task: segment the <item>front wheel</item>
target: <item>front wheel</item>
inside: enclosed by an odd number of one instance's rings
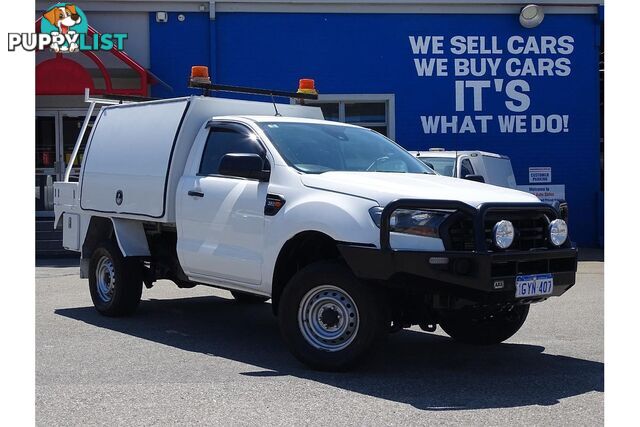
[[[117,246],[112,242],[108,241],[100,244],[91,257],[89,275],[89,285],[92,300],[97,311],[103,315],[115,317],[132,314],[136,310],[141,298],[143,281],[142,274],[142,264],[137,260],[124,257]]]
[[[481,345],[488,345],[501,343],[512,336],[519,330],[526,320],[529,310],[529,305],[518,305],[491,312],[472,310],[455,313],[440,320],[439,324],[448,335],[455,340],[463,343]]]
[[[336,261],[320,261],[309,265],[297,272],[284,289],[279,306],[279,323],[282,335],[292,353],[301,361],[314,369],[334,371],[347,369],[353,366],[383,339],[388,329],[387,312],[376,291],[358,281],[345,265]]]

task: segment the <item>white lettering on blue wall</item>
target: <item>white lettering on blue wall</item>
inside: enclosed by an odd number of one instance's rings
[[[435,79],[453,76],[452,93],[456,114],[421,115],[420,120],[425,134],[443,134],[486,133],[493,130],[502,133],[553,133],[570,132],[570,116],[561,112],[550,114],[538,114],[535,104],[536,80],[543,78],[562,78],[570,76],[572,63],[570,56],[574,51],[574,37],[569,35],[555,36],[527,36],[515,35],[502,37],[497,35],[485,36],[474,36],[410,35],[409,40],[417,77]],[[492,97],[494,106],[496,96],[504,106],[506,114],[488,115],[486,97]]]

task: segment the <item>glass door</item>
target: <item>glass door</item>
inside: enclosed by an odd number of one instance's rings
[[[36,111],[36,129],[35,133],[36,137],[35,152],[36,157],[35,162],[35,190],[36,216],[46,216],[53,215],[53,182],[59,179],[59,170],[60,166],[59,159],[59,140],[58,113],[54,111]]]
[[[60,179],[62,179],[67,166],[70,161],[71,155],[85,119],[86,110],[66,110],[60,112],[59,120],[60,120],[63,156],[62,155],[63,173]],[[79,176],[81,166],[85,148],[95,120],[96,115],[93,115],[84,134],[82,144],[74,162],[70,177],[70,181],[77,181]]]
[[[35,184],[36,206],[36,216],[53,216],[53,183],[64,179],[64,174],[76,141],[81,129],[86,113],[86,109],[71,109],[67,110],[36,110],[36,180]],[[76,158],[69,181],[77,181],[86,143],[95,119],[94,114],[86,130],[80,150]]]

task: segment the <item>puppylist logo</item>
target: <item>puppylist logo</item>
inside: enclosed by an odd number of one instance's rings
[[[128,33],[106,33],[100,34],[94,31],[90,31],[86,16],[80,7],[72,3],[57,3],[45,11],[42,16],[39,33],[8,33],[8,45],[9,51],[15,51],[18,47],[27,51],[42,50],[48,48],[57,53],[68,53],[82,51],[110,51],[113,47],[123,51],[124,41],[128,38]]]

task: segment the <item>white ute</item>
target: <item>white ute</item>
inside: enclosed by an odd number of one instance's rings
[[[259,303],[270,299],[285,341],[296,358],[316,369],[341,370],[353,366],[389,333],[415,324],[430,332],[440,325],[453,339],[473,344],[497,344],[515,334],[525,320],[531,303],[561,295],[575,283],[576,254],[557,211],[528,193],[438,175],[398,145],[373,130],[324,120],[318,107],[196,96],[109,106],[100,111],[88,140],[78,181],[56,183],[54,192],[56,221],[64,230],[64,247],[81,254],[81,277],[87,278],[95,309],[107,317],[132,314],[140,302],[143,284],[150,288],[157,279],[170,279],[180,287],[207,285],[228,289],[240,303]]]
[[[410,153],[441,175],[465,179],[513,189],[517,189],[516,182],[510,158],[504,155],[482,151],[447,151],[441,148],[432,148],[426,151],[410,151]],[[551,203],[560,213],[560,218],[568,222],[569,207],[565,200],[558,200]]]
[[[517,188],[516,182],[511,163],[509,157],[499,154],[481,151],[448,151],[433,148],[426,151],[410,151],[410,153],[441,175],[478,181],[493,185],[515,189]]]

